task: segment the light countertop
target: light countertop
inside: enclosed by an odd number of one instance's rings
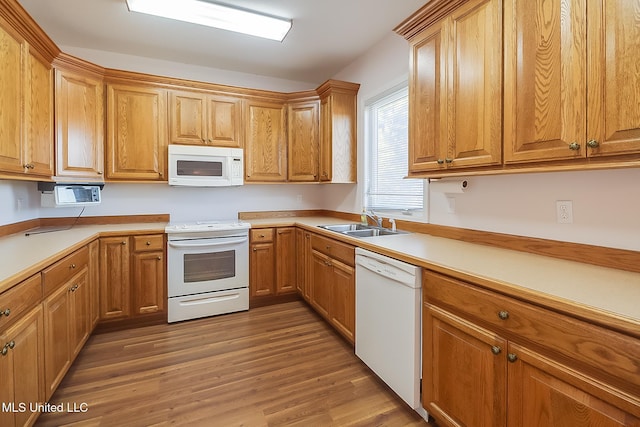
[[[165,223],[133,223],[129,224],[76,225],[70,229],[26,236],[24,232],[0,238],[0,292],[5,290],[31,275],[36,273],[70,252],[90,242],[99,236],[109,234],[116,235],[120,234],[159,233],[164,233]]]
[[[248,220],[255,227],[297,225],[328,236],[336,236],[347,242],[417,265],[485,285],[489,284],[501,291],[523,291],[529,295],[556,300],[622,319],[640,326],[640,273],[631,272],[522,252],[417,233],[361,238],[350,237],[318,228],[318,225],[345,223],[351,222],[341,219],[317,217],[294,217]]]
[[[582,307],[589,311],[618,319],[640,328],[640,274],[527,253],[416,233],[364,238],[355,238],[318,228],[319,225],[346,223],[350,221],[328,217],[285,217],[251,220],[244,220],[256,227],[300,226],[308,230],[331,237],[417,265],[505,292],[514,291],[517,295],[524,294],[544,300],[565,302],[577,307]],[[0,238],[0,293],[41,270],[76,249],[100,236],[126,234],[164,233],[165,223],[131,223],[125,224],[91,225],[76,226],[69,230],[26,236],[24,232]]]

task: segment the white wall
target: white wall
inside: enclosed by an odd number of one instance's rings
[[[431,192],[429,198],[429,223],[466,228],[635,250],[640,250],[640,191],[637,186],[640,181],[640,169],[615,170],[508,175],[468,178],[470,185],[466,193],[454,195],[455,213],[449,213],[449,204],[445,195]],[[392,33],[371,50],[337,74],[334,78],[361,83],[361,89],[358,96],[358,180],[359,184],[337,188],[324,187],[325,208],[358,213],[362,210],[363,172],[364,101],[408,78],[409,53],[408,44],[403,38]],[[556,224],[556,200],[572,200],[574,220],[573,224]]]

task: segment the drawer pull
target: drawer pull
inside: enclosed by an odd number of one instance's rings
[[[162,259],[161,256],[157,256],[157,260],[161,260]]]
[[[501,348],[498,346],[493,346],[492,345],[491,350],[494,355],[497,355],[501,353]]]
[[[69,289],[69,291],[74,292],[78,289],[79,285],[77,284],[73,286]]]
[[[128,243],[126,241],[122,241],[121,243],[122,245],[126,245]]]
[[[509,312],[503,310],[498,313],[498,317],[502,320],[507,320],[509,317]]]
[[[254,247],[253,250],[253,252],[257,252],[257,248]]]
[[[517,355],[513,353],[509,353],[507,356],[508,361],[511,363],[513,363],[517,361],[518,360],[518,356]]]
[[[5,309],[4,311],[0,311],[0,316],[2,316],[3,315],[8,317],[9,316],[11,312],[9,308]]]
[[[146,243],[147,246],[150,246],[151,244],[150,240],[149,242],[148,240]]]
[[[569,145],[569,149],[573,151],[577,151],[580,150],[580,144],[576,143],[578,142],[574,142],[570,144]]]
[[[15,341],[13,340],[11,341],[7,344],[9,348],[9,349],[13,349],[15,346]]]
[[[587,142],[587,146],[590,148],[597,148],[599,145],[598,141],[593,139]]]
[[[2,349],[0,353],[3,355],[1,356],[6,356],[8,352],[8,344],[5,344],[5,345]]]
[[[265,235],[264,234],[260,234],[259,237],[261,238],[265,238]]]

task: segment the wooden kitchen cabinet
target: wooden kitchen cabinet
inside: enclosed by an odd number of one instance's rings
[[[90,321],[92,331],[96,327],[100,319],[100,247],[99,240],[97,239],[88,244],[89,252],[89,273],[90,295]]]
[[[320,97],[320,182],[355,183],[357,180],[357,146],[356,135],[357,113],[357,95],[360,85],[358,84],[333,80],[329,80],[319,87],[317,91]]]
[[[166,278],[165,247],[164,234],[105,237],[100,239],[100,317],[101,321],[140,320],[154,318],[166,315]]]
[[[169,106],[171,143],[176,144],[223,146],[228,147],[242,147],[242,99],[234,97],[208,94],[200,92],[171,91]]]
[[[49,399],[53,393],[91,333],[89,271],[89,251],[88,246],[80,249],[49,267],[42,272],[45,297],[43,304],[44,319],[45,361],[45,398]]]
[[[101,78],[90,75],[70,71],[60,68],[56,68],[55,76],[56,80],[56,176],[61,177],[79,179],[104,180],[104,85]]]
[[[2,78],[0,84],[0,104],[4,107],[0,119],[0,135],[4,135],[0,141],[0,171],[28,178],[38,179],[53,176],[53,73],[51,65],[46,61],[13,30],[5,21],[0,19],[0,74]]]
[[[426,171],[483,166],[498,165],[502,163],[502,108],[501,104],[502,71],[502,13],[500,0],[472,0],[451,12],[448,16],[430,25],[413,38],[410,44],[409,125],[409,175]]]
[[[252,303],[259,303],[260,297],[278,296],[296,293],[296,244],[295,227],[281,227],[280,228],[250,229],[250,257],[249,261],[250,271],[250,297]]]
[[[309,276],[310,300],[311,306],[322,316],[342,335],[351,343],[355,343],[355,248],[350,245],[318,235],[311,234],[311,256]]]
[[[288,104],[288,180],[292,182],[313,182],[318,181],[319,177],[318,171],[319,167],[320,135],[319,128],[320,124],[319,119],[319,113],[320,105],[319,101],[310,101],[297,102]]]
[[[130,249],[129,236],[117,236],[100,238],[99,248],[100,258],[100,320],[106,320],[123,319],[131,316],[131,289],[130,266]]]
[[[634,426],[640,424],[640,398],[637,392],[640,386],[640,369],[635,362],[640,351],[640,342],[636,338],[518,300],[436,273],[425,271],[423,278],[423,379],[423,407],[444,426],[520,426],[581,427],[586,425]]]
[[[165,305],[167,297],[165,291],[166,285],[165,280],[164,235],[142,235],[144,236],[133,236],[134,246],[131,265],[132,271],[132,280],[133,316],[163,312],[165,309]]]
[[[107,111],[106,178],[114,180],[151,181],[167,181],[166,165],[167,153],[167,91],[156,87],[127,85],[108,83],[107,88]]]
[[[0,333],[0,345],[1,349],[0,366],[0,377],[2,381],[2,387],[0,387],[0,401],[4,404],[11,404],[16,405],[10,410],[0,410],[0,426],[17,426],[33,425],[40,412],[30,410],[29,405],[41,404],[45,401],[44,390],[44,326],[42,305],[38,305],[16,321],[14,325]],[[24,412],[19,409],[21,404],[26,406]]]
[[[284,102],[268,102],[253,100],[248,100],[246,104],[245,143],[245,181],[250,182],[284,182],[287,178],[286,108]]]
[[[506,163],[512,163],[591,158],[640,152],[640,114],[637,97],[629,95],[637,93],[640,82],[636,59],[640,53],[640,38],[627,29],[638,26],[637,5],[632,2],[603,1],[593,3],[558,0],[543,3],[523,0],[506,0],[504,4],[505,36],[505,71],[504,150]],[[530,19],[534,15],[541,19]]]
[[[302,296],[305,301],[310,302],[310,289],[309,285],[310,281],[309,277],[310,273],[311,247],[311,233],[301,228],[296,228],[296,288],[299,295]]]

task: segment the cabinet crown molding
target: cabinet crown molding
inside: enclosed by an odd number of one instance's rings
[[[425,28],[445,17],[457,8],[469,0],[432,0],[426,4],[397,26],[393,31],[402,36],[407,40],[410,40]]]

